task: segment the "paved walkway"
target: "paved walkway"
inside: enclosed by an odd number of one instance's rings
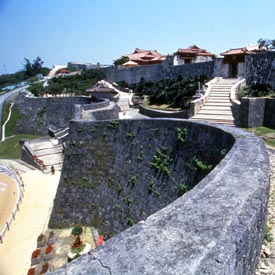
[[[49,218],[57,188],[60,176],[60,172],[56,172],[55,175],[46,175],[37,170],[33,171],[26,168],[26,172],[21,174],[23,180],[25,185],[25,189],[23,201],[20,207],[20,211],[16,214],[16,220],[12,223],[10,231],[6,233],[3,244],[0,244],[0,275],[26,275],[31,263],[31,257],[32,251],[36,249],[36,241],[39,234],[47,228]]]

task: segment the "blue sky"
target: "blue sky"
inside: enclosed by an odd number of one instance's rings
[[[164,0],[27,0],[0,0],[0,32],[1,36],[0,53],[0,74],[14,72],[23,68],[22,64],[25,57],[32,60],[39,56],[44,60],[46,66],[51,67],[55,64],[66,64],[71,61],[111,64],[123,54],[133,52],[136,47],[147,49],[155,49],[164,54],[173,53],[179,48],[185,48],[194,44],[206,49],[218,55],[230,48],[240,47],[257,43],[258,38],[275,38],[275,0],[269,0]]]

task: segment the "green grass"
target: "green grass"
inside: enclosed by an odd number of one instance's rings
[[[256,135],[260,137],[265,135],[268,134],[275,134],[275,129],[273,129],[261,126],[262,127],[248,128],[243,128],[243,130],[245,130],[255,134]],[[273,139],[265,141],[265,144],[270,147],[275,148],[275,139]]]
[[[261,126],[262,127],[249,128],[244,130],[248,130],[248,131],[253,133],[258,136],[262,136],[266,134],[271,134],[269,133],[275,134],[275,129],[273,129]]]
[[[5,130],[5,135],[6,139],[5,141],[0,143],[0,158],[7,159],[19,159],[21,156],[21,145],[19,145],[19,141],[22,139],[27,139],[32,140],[40,137],[41,136],[25,134],[14,135],[14,131],[19,114],[18,111],[15,106],[13,106],[11,115],[10,119],[6,125]],[[2,117],[1,124],[3,125],[7,118],[9,113],[9,109],[11,105],[11,102],[7,101],[6,101],[3,107]],[[2,131],[2,126],[1,129]]]
[[[6,125],[5,130],[5,136],[7,137],[12,136],[14,135],[14,131],[19,114],[15,106],[13,106],[12,109],[12,111],[10,119]],[[9,111],[9,109],[11,105],[11,103],[7,101],[4,105],[3,108],[2,116],[1,121],[1,135],[2,133],[2,126],[5,122],[8,117]]]
[[[27,139],[32,140],[40,137],[40,136],[24,134],[20,134],[9,138],[5,140],[6,141],[0,143],[0,158],[5,159],[19,159],[21,156],[21,145],[19,145],[19,141],[22,139]]]

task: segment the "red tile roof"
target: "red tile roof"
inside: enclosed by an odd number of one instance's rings
[[[159,63],[166,59],[166,56],[159,53],[155,50],[145,50],[137,48],[136,48],[134,52],[131,54],[125,54],[124,56],[129,58],[129,61],[131,61],[135,62],[140,65],[144,65],[149,64]]]
[[[224,56],[229,55],[236,55],[241,54],[254,53],[260,51],[259,47],[257,46],[259,45],[248,45],[248,46],[240,48],[238,48],[230,49],[220,54],[220,55]]]
[[[211,53],[212,52],[207,51],[204,49],[202,49],[195,45],[193,45],[185,49],[178,49],[178,51],[173,54],[175,54],[186,55],[184,54],[189,55],[198,56],[196,55],[203,56],[210,56],[215,57],[215,54]]]

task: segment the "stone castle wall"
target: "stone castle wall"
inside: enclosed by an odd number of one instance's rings
[[[75,118],[80,119],[81,110],[94,110],[93,114],[96,119],[100,120],[118,118],[119,107],[114,104],[110,105],[110,101],[106,100],[96,103],[91,102],[91,98],[82,96],[76,97],[55,97],[45,98],[29,97],[24,93],[17,97],[16,102],[16,107],[19,113],[19,115],[16,124],[15,133],[24,133],[40,135],[48,135],[48,128],[55,129],[60,129],[69,127],[70,121]]]
[[[124,81],[129,84],[136,83],[140,82],[141,78],[143,78],[147,81],[151,81],[156,82],[166,78],[177,78],[180,74],[183,78],[194,77],[204,75],[210,78],[213,77],[214,71],[214,61],[195,63],[173,66],[173,61],[171,57],[168,57],[167,60],[162,63],[144,66],[129,67],[117,66],[108,67],[104,69],[107,81],[111,82]]]
[[[74,223],[99,223],[104,220],[103,226],[107,228],[111,226],[117,230],[123,229],[120,224],[131,225],[139,212],[142,221],[106,241],[104,245],[77,259],[62,268],[50,273],[55,275],[68,274],[111,274],[116,275],[149,274],[153,275],[200,274],[250,275],[254,274],[263,239],[269,190],[269,164],[268,157],[263,141],[255,136],[236,128],[197,123],[181,120],[160,120],[107,122],[84,123],[72,122],[69,143],[65,157],[64,168],[55,201],[51,222],[58,226]],[[172,160],[168,166],[172,174],[167,178],[162,172],[153,170],[150,163],[154,161],[156,153],[162,146],[166,147]],[[187,186],[197,184],[193,189],[176,199],[183,178]],[[202,174],[197,172],[205,165],[217,163],[216,167],[200,181]],[[194,156],[203,163],[195,162]],[[224,158],[219,162],[220,157],[225,154]]]
[[[264,53],[252,54],[246,56],[245,62],[246,72],[246,84],[251,85],[257,82],[260,83],[265,83],[270,84],[274,89],[275,87],[275,52],[268,52]]]
[[[229,150],[233,143],[232,137],[221,131],[202,126],[197,126],[193,123],[165,120],[152,120],[132,121],[122,120],[120,121],[90,122],[71,122],[69,136],[65,153],[61,180],[50,223],[51,226],[68,226],[76,223],[92,225],[99,227],[101,231],[108,235],[113,235],[125,229],[131,224],[147,218],[150,215],[175,200],[185,186],[190,189],[206,175],[223,157],[225,152]]]

